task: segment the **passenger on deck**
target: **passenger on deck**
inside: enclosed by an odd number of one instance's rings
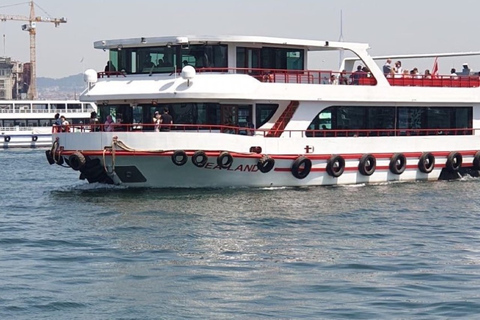
[[[461,74],[463,76],[469,76],[471,72],[470,68],[468,67],[468,63],[464,63],[463,66],[463,68]]]
[[[111,72],[115,72],[116,70],[115,66],[114,66],[112,61],[110,60],[108,61],[107,62],[107,63],[105,67],[105,70],[103,70],[107,73]]]
[[[61,131],[64,132],[70,132],[70,125],[68,121],[66,120],[65,116],[62,115],[60,118],[61,120]]]
[[[424,73],[424,78],[427,79],[431,79],[432,77],[431,73],[429,69],[426,69]]]
[[[366,76],[366,72],[362,71],[362,66],[360,65],[358,66],[357,67],[357,71],[356,71],[350,76],[351,80],[351,84],[354,85],[358,85],[361,78],[365,78]]]
[[[104,131],[107,132],[113,132],[114,130],[114,123],[111,115],[107,115],[107,116],[104,127]]]
[[[160,132],[160,126],[162,122],[162,120],[159,111],[155,111],[154,117],[153,119],[154,127],[154,131],[156,132]]]
[[[349,82],[348,78],[346,74],[346,70],[342,70],[342,72],[340,74],[338,81],[340,85],[348,85],[349,83]]]
[[[62,122],[60,118],[60,114],[58,113],[56,113],[54,117],[53,130],[54,133],[61,132],[61,128]]]
[[[254,129],[255,128],[253,123],[251,121],[251,117],[249,116],[247,116],[246,119],[247,135],[252,136],[253,136],[255,132]]]
[[[391,59],[387,59],[386,62],[383,67],[383,72],[386,77],[392,76],[393,72],[391,64],[392,60]]]
[[[171,115],[169,113],[169,109],[166,107],[165,106],[163,114],[161,116],[161,121],[162,125],[160,131],[164,132],[169,131],[170,131],[171,128],[170,125],[173,124],[173,119]]]
[[[456,70],[457,69],[453,68],[452,67],[450,76],[454,78],[455,80],[457,77],[457,75]]]
[[[338,80],[334,74],[333,73],[330,77],[329,82],[330,84],[334,85],[338,85]]]
[[[401,61],[397,61],[395,64],[395,66],[393,70],[394,70],[395,77],[397,78],[401,78],[403,74],[403,70],[402,66]]]
[[[89,123],[90,125],[90,131],[92,132],[99,131],[99,125],[98,127],[99,122],[97,117],[97,113],[94,111],[91,112]]]

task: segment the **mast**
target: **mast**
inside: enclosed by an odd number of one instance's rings
[[[340,14],[340,31],[339,42],[343,42],[343,13],[341,9]],[[342,49],[343,50],[339,50],[339,69],[341,68],[342,62],[344,58],[344,50]]]

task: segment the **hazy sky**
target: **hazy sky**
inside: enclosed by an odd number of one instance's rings
[[[340,35],[340,12],[343,11],[343,37],[346,42],[369,42],[371,55],[385,55],[419,53],[435,53],[469,51],[480,51],[478,37],[480,6],[480,0],[327,0],[186,0],[180,1],[140,0],[37,0],[36,16],[66,17],[68,22],[56,28],[50,23],[37,23],[37,76],[58,78],[80,73],[89,68],[102,70],[108,58],[107,52],[93,48],[94,40],[177,35],[255,35],[337,41]],[[1,43],[0,56],[8,56],[23,62],[29,62],[29,35],[20,29],[23,22],[15,21],[0,22]],[[480,58],[476,57],[439,59],[440,73],[449,73],[451,66],[461,70],[462,62],[469,62],[471,68],[476,71],[480,70]],[[25,0],[0,0],[0,14],[29,15],[29,7]],[[334,57],[334,61],[312,61],[309,68],[334,69],[338,66],[338,57]],[[432,67],[433,59],[425,59],[412,65],[403,64],[407,68],[417,67],[421,70]]]

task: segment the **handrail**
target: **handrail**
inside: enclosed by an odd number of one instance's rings
[[[343,71],[341,72],[329,70],[305,70],[258,68],[239,68],[217,67],[204,67],[195,69],[197,73],[215,73],[244,74],[249,75],[262,82],[283,83],[312,84],[354,85],[371,86],[377,85],[377,81],[369,71],[359,71],[351,72]],[[445,75],[440,75],[435,77],[420,75],[412,75],[396,75],[388,76],[387,79],[391,86],[408,86],[431,87],[480,87],[480,77],[477,75],[465,76],[459,75],[455,76]],[[113,71],[111,72],[98,72],[98,78],[128,76],[123,72]],[[177,72],[180,74],[181,70]]]
[[[401,128],[399,129],[341,129],[303,130],[285,130],[281,137],[362,137],[405,136],[447,135],[474,135],[477,129],[473,128],[443,128],[413,129]],[[254,136],[262,136],[268,138],[274,138],[267,136],[271,129],[252,129],[247,127],[219,125],[181,124],[162,124],[159,129],[171,132],[187,132],[210,133],[219,133],[236,134]],[[110,125],[100,124],[69,124],[70,131],[81,132],[104,132],[108,126],[113,127],[113,132],[154,132],[155,124],[143,124],[139,123],[131,124],[119,124],[115,123]],[[55,129],[54,125],[54,131],[60,131]]]

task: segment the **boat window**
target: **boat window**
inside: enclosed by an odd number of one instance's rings
[[[386,135],[395,135],[393,130],[389,131],[388,129],[398,129],[397,135],[420,135],[447,134],[471,134],[471,130],[464,131],[460,129],[468,129],[472,128],[472,107],[387,107],[377,106],[373,107],[357,106],[333,106],[320,111],[309,125],[306,135],[309,137],[320,136],[373,135],[381,136]],[[378,130],[378,132],[371,132],[368,130]],[[332,132],[322,131],[323,130],[333,130]],[[449,130],[435,130],[437,129],[451,129]]]
[[[68,103],[67,106],[68,109],[72,110],[77,109],[81,109],[81,104],[79,103]]]
[[[37,127],[38,125],[38,120],[29,120],[31,119],[27,120],[27,126],[30,127]]]
[[[33,111],[35,113],[49,112],[48,111],[48,105],[46,104],[38,104],[36,103],[32,105]]]
[[[54,120],[44,119],[40,119],[39,122],[40,122],[40,126],[49,126],[53,125]]]
[[[133,123],[133,111],[132,107],[128,104],[116,104],[114,105],[102,105],[98,107],[98,115],[100,123],[104,123],[108,115],[112,115],[112,120],[116,123],[130,124]]]
[[[211,67],[214,68],[227,68],[227,45],[190,45],[184,46],[174,45],[166,45],[168,46],[156,47],[126,48],[114,49],[110,50],[110,59],[117,70],[129,74],[144,73],[142,74],[159,73],[171,73],[181,69],[186,63],[197,68]]]
[[[3,127],[13,127],[15,125],[14,120],[3,120]]]
[[[60,113],[65,111],[65,104],[56,104],[54,103],[50,105],[51,110],[52,112],[56,112]]]
[[[296,70],[303,70],[305,65],[304,60],[304,49],[297,49],[275,48],[267,47],[259,49],[257,48],[237,47],[237,68],[256,68],[273,69]]]
[[[23,113],[30,112],[30,105],[28,104],[16,104],[15,106],[15,110],[18,112]]]
[[[276,104],[256,104],[256,119],[255,124],[256,128],[259,128],[269,121],[272,117],[280,105]]]

